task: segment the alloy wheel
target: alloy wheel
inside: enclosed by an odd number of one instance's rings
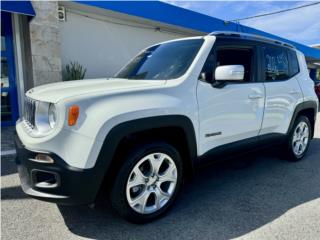
[[[129,204],[132,209],[141,214],[149,214],[155,212],[163,207],[169,201],[173,194],[177,183],[177,168],[174,162],[170,156],[164,153],[152,153],[142,158],[134,167],[129,176],[126,187],[126,196]]]
[[[295,155],[298,156],[304,153],[308,145],[309,139],[309,128],[306,122],[300,122],[296,127],[293,134],[292,143],[292,148]]]

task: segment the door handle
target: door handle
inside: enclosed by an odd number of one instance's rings
[[[252,93],[254,94],[249,94],[248,97],[250,99],[258,99],[263,97],[263,95],[262,94]]]

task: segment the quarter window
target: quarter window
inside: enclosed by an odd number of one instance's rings
[[[265,69],[265,79],[268,81],[284,80],[289,78],[289,65],[288,61],[287,52],[285,49],[269,47],[265,47],[264,49]]]

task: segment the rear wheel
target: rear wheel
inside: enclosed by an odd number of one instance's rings
[[[174,147],[165,143],[159,142],[158,143],[146,144],[139,147],[135,150],[127,157],[116,178],[111,194],[111,200],[112,206],[116,209],[119,214],[129,221],[137,223],[142,223],[151,221],[160,216],[172,205],[182,184],[182,165],[180,155]]]
[[[290,161],[298,161],[302,159],[306,153],[310,143],[311,137],[311,127],[310,122],[308,118],[304,116],[299,116],[301,117],[297,118],[292,129],[290,133],[289,132],[288,140],[285,147],[286,147],[285,154],[286,152],[286,158]]]

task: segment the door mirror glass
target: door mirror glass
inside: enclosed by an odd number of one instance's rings
[[[218,66],[215,71],[215,80],[218,81],[243,81],[244,79],[244,66],[242,65],[225,65],[223,66]]]

